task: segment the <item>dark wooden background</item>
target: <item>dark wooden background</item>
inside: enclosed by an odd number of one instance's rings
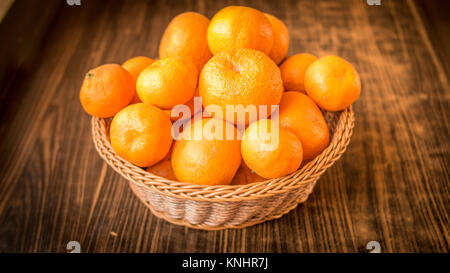
[[[123,1],[105,1],[81,0],[81,6],[68,6],[65,1],[16,1],[0,25],[0,206],[0,252],[66,252],[66,244],[72,240],[81,242],[81,252],[367,252],[366,246],[369,241],[380,241],[382,252],[448,252],[450,248],[449,223],[449,137],[449,30],[448,1],[426,2],[381,0],[381,6],[368,6],[364,0],[348,1]],[[201,231],[173,225],[157,218],[135,197],[124,180],[102,161],[96,152],[90,136],[90,118],[81,108],[77,94],[84,75],[90,68],[106,63],[121,63],[128,58],[138,55],[156,57],[160,37],[172,17],[184,11],[198,11],[210,17],[221,8],[231,4],[248,5],[273,14],[286,22],[291,36],[289,54],[308,52],[317,55],[336,54],[352,62],[360,73],[363,87],[361,96],[354,106],[357,120],[350,146],[341,159],[322,176],[309,200],[281,219],[240,230]]]

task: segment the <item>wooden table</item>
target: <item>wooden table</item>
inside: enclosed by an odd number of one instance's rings
[[[132,193],[126,181],[112,170],[96,153],[90,134],[90,118],[81,108],[77,94],[87,69],[106,63],[121,63],[128,58],[138,55],[157,56],[160,37],[172,17],[184,11],[198,11],[210,17],[226,4],[221,1],[82,1],[80,6],[69,6],[64,2],[16,1],[0,25],[0,82],[0,252],[67,252],[66,246],[69,241],[80,241],[82,252],[367,252],[366,246],[369,241],[379,241],[382,252],[448,252],[450,248],[449,223],[449,137],[450,98],[449,71],[448,4],[441,2],[429,6],[422,2],[381,0],[381,6],[368,6],[365,1],[258,1],[232,1],[268,12],[284,20],[291,34],[289,54],[309,52],[319,56],[336,54],[352,62],[360,73],[363,88],[360,99],[353,105],[357,120],[350,146],[341,159],[322,176],[308,201],[280,219],[241,230],[201,231],[173,225],[155,217]]]

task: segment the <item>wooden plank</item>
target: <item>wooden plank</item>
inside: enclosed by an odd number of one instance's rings
[[[448,18],[448,11],[450,8],[450,2],[446,1],[433,1],[433,5],[423,1],[417,1],[416,4],[418,6],[417,11],[417,17],[421,18],[425,29],[432,44],[431,46],[436,53],[437,57],[445,70],[446,76],[448,79],[450,76],[450,65],[448,61],[450,58],[450,38],[448,34],[448,30],[450,27],[450,21]]]
[[[0,94],[0,104],[10,97],[4,97],[7,93],[9,96],[11,92],[6,93],[9,83],[10,85],[15,77],[21,77],[32,68],[25,66],[33,61],[29,60],[36,56],[45,37],[45,33],[48,29],[61,3],[56,1],[51,1],[43,5],[39,1],[25,0],[18,1],[4,1],[1,8],[5,11],[9,11],[0,22],[0,36],[3,37],[5,42],[0,44],[0,58],[2,61],[0,68],[0,79],[2,84]]]
[[[354,106],[357,121],[350,146],[342,158],[322,176],[309,200],[281,219],[240,230],[208,231],[194,230],[170,224],[153,216],[128,188],[127,182],[106,165],[96,153],[90,134],[90,118],[83,111],[78,100],[78,92],[85,71],[104,63],[121,63],[127,58],[138,55],[157,57],[158,43],[165,27],[176,14],[189,10],[201,12],[209,17],[226,4],[221,1],[81,1],[81,6],[57,5],[54,11],[41,11],[41,16],[53,14],[48,24],[43,23],[27,38],[27,31],[32,28],[34,20],[15,20],[39,14],[18,0],[0,25],[0,38],[5,39],[12,32],[4,32],[13,24],[20,24],[13,39],[23,37],[41,42],[29,42],[7,47],[13,56],[25,55],[17,69],[11,69],[8,61],[2,60],[1,67],[9,76],[1,81],[0,121],[0,252],[65,252],[66,243],[73,240],[79,241],[83,252],[366,252],[367,241],[380,241],[383,252],[449,252],[449,247],[449,118],[448,74],[444,73],[448,62],[440,54],[420,5],[411,1],[382,1],[382,6],[370,6],[361,1],[281,1],[277,3],[268,0],[237,2],[274,14],[287,24],[291,35],[289,54],[308,52],[318,55],[335,54],[344,57],[354,64],[360,73],[363,86],[361,98]]]
[[[14,2],[14,0],[5,0],[0,2],[0,22],[2,21],[5,15],[6,15],[9,10],[9,9]]]

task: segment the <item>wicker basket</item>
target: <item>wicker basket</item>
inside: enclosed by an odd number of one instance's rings
[[[295,172],[280,178],[257,182],[245,185],[227,185],[209,186],[173,181],[152,174],[120,158],[112,149],[107,132],[109,127],[110,119],[92,118],[92,131],[95,147],[102,158],[117,172],[127,179],[132,190],[151,211],[155,215],[175,224],[201,229],[212,230],[231,228],[242,228],[280,217],[296,207],[300,203],[305,202],[312,191],[321,174],[335,162],[342,155],[349,143],[354,123],[354,115],[351,107],[341,112],[324,112],[324,116],[327,122],[332,136],[330,144],[321,154]]]

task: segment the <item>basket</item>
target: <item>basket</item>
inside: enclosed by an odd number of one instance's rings
[[[109,140],[108,130],[111,119],[92,118],[92,134],[95,147],[99,154],[114,170],[127,179],[132,190],[141,201],[150,209],[153,214],[174,224],[187,226],[193,228],[208,230],[214,230],[232,228],[243,228],[274,219],[279,218],[293,209],[300,203],[305,202],[312,191],[318,179],[345,151],[349,143],[354,123],[354,115],[351,107],[339,112],[324,112],[324,116],[329,127],[331,135],[331,140],[329,145],[321,154],[311,161],[301,166],[299,170],[280,178],[267,180],[244,185],[219,185],[211,186],[173,181],[150,173],[119,157],[113,150]]]

